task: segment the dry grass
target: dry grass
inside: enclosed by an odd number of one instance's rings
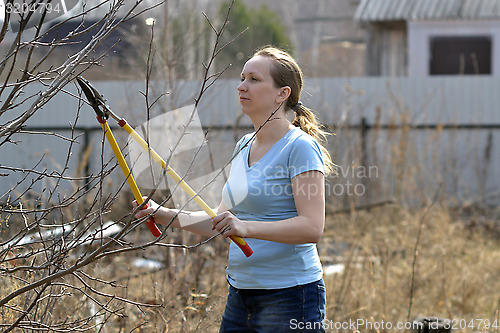
[[[471,213],[455,212],[439,205],[412,211],[394,204],[369,210],[329,216],[324,236],[319,248],[325,264],[337,263],[345,265],[344,272],[325,276],[328,293],[327,318],[329,324],[360,320],[395,324],[407,321],[413,280],[413,292],[410,319],[421,316],[434,316],[467,321],[483,319],[499,320],[500,258],[497,211]],[[136,302],[162,305],[158,307],[141,307],[104,297],[94,297],[100,302],[107,305],[109,312],[103,312],[92,322],[87,324],[88,332],[97,332],[100,323],[106,322],[101,332],[217,332],[225,302],[227,287],[225,272],[227,240],[217,239],[207,245],[189,250],[154,247],[139,253],[120,255],[100,261],[85,270],[97,278],[116,281],[114,287],[94,281],[93,285],[102,292],[128,298]],[[81,293],[57,285],[52,287],[51,294],[65,294],[54,306],[50,314],[54,322],[71,321],[87,317],[99,308]],[[154,272],[132,266],[131,261],[137,257],[155,258],[167,264],[166,268]],[[192,244],[199,240],[176,230],[169,236],[170,240],[183,241]],[[3,279],[1,295],[11,290],[19,283]],[[13,319],[12,312],[5,308],[1,310],[3,324]],[[422,226],[414,271],[413,266],[417,233]],[[477,327],[460,332],[487,331]],[[364,332],[377,332],[382,330],[357,328]],[[69,277],[64,282],[78,284]],[[339,252],[339,244],[344,246]],[[389,329],[394,332],[403,330]]]
[[[331,320],[341,322],[362,319],[366,321],[399,323],[407,321],[413,280],[413,292],[410,319],[422,316],[435,316],[456,320],[499,319],[500,293],[500,249],[498,238],[487,235],[481,230],[467,228],[467,219],[461,219],[444,207],[436,206],[429,209],[411,211],[396,207],[388,207],[331,218],[323,241],[344,242],[350,243],[346,258],[337,258],[345,263],[346,268],[342,275],[332,275],[325,278],[329,292],[328,315]],[[422,227],[416,254],[415,270],[413,266],[418,229]],[[463,331],[480,331],[481,327],[475,329]]]
[[[361,319],[376,322],[405,322],[408,314],[412,275],[414,279],[411,318],[422,316],[435,316],[453,319],[488,319],[492,321],[498,318],[500,281],[500,248],[497,238],[491,238],[480,229],[467,229],[467,220],[458,219],[446,208],[435,206],[428,210],[409,211],[398,207],[384,207],[370,211],[330,217],[320,249],[324,257],[328,257],[328,243],[347,243],[348,247],[344,254],[335,258],[346,265],[343,274],[325,276],[328,292],[327,319],[332,322],[341,322]],[[184,254],[174,249],[177,265],[153,274],[137,275],[142,273],[131,269],[122,258],[113,259],[111,266],[105,263],[99,266],[112,267],[113,274],[119,274],[119,280],[126,281],[123,292],[134,299],[146,302],[163,304],[162,308],[141,312],[137,307],[129,306],[122,312],[126,316],[115,324],[125,332],[138,325],[143,325],[136,331],[203,332],[217,332],[227,290],[224,273],[225,255],[222,242],[218,241],[218,253],[215,257],[200,249],[191,250]],[[423,228],[418,248],[415,271],[412,266],[417,233],[422,223]]]

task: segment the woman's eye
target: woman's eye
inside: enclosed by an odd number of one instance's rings
[[[259,80],[255,77],[250,77],[249,80],[253,81],[257,81]],[[241,82],[245,81],[245,77],[241,77],[240,80]]]

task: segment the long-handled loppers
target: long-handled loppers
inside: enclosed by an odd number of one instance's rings
[[[77,77],[77,81],[95,112],[98,120],[106,136],[131,189],[134,196],[138,204],[142,204],[144,200],[136,183],[107,122],[110,116],[117,121],[122,128],[145,150],[149,153],[154,160],[164,169],[169,176],[173,178],[188,195],[212,218],[217,215],[215,211],[207,205],[187,183],[171,168],[166,163],[133,128],[129,125],[125,119],[119,117],[105,104],[105,100],[93,86],[87,80],[82,77]],[[230,236],[230,238],[244,253],[248,257],[252,255],[253,251],[243,238],[236,236]],[[156,237],[160,236],[161,232],[154,223],[152,216],[146,223],[152,234]]]

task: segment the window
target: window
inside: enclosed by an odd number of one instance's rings
[[[431,56],[429,70],[430,75],[466,75],[491,74],[492,66],[492,41],[490,36],[448,36],[444,37],[433,37],[430,41],[430,46]]]

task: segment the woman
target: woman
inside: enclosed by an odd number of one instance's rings
[[[256,132],[243,137],[237,144],[229,178],[223,189],[223,197],[218,209],[218,214],[212,221],[205,212],[183,212],[158,206],[153,201],[148,208],[137,213],[138,219],[154,212],[155,222],[167,225],[173,219],[172,226],[209,236],[220,234],[226,237],[236,235],[244,238],[255,252],[247,259],[239,248],[231,242],[227,271],[229,293],[219,332],[287,332],[294,331],[325,332],[321,324],[325,315],[326,294],[322,276],[322,270],[316,246],[322,235],[325,215],[324,178],[333,165],[327,150],[319,143],[325,134],[319,127],[312,112],[299,102],[303,81],[303,74],[295,61],[287,52],[271,47],[267,47],[257,52],[244,66],[238,91],[242,110],[251,120]],[[286,113],[291,110],[295,111],[295,118],[291,123],[286,117]]]

